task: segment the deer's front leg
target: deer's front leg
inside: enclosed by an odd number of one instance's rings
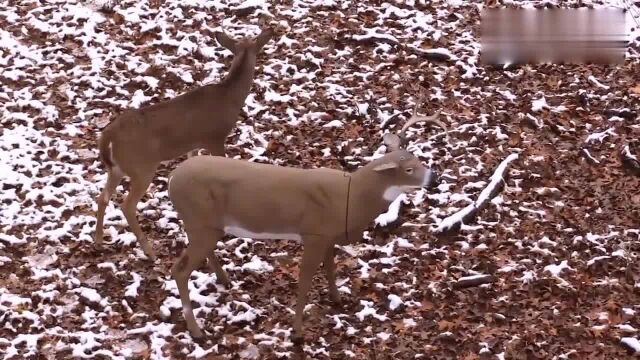
[[[340,305],[341,301],[336,284],[336,278],[335,253],[335,249],[334,245],[330,245],[328,249],[326,250],[323,262],[323,266],[328,283],[328,290],[329,296],[332,302],[336,305]]]
[[[304,341],[304,337],[302,325],[303,317],[303,313],[307,300],[308,291],[310,290],[313,276],[323,259],[328,246],[326,239],[314,237],[308,237],[304,239],[304,248],[302,258],[300,264],[297,299],[293,324],[293,330],[292,341],[296,344],[300,344]]]
[[[137,218],[137,204],[144,196],[154,176],[157,165],[154,164],[144,169],[138,169],[137,172],[132,172],[129,174],[130,178],[130,190],[122,206],[125,217],[132,231],[135,235],[140,246],[147,257],[153,261],[155,258],[155,252],[151,244],[141,228]]]

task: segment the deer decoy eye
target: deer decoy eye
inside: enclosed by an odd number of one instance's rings
[[[413,168],[406,168],[405,171],[407,174],[412,174],[414,170]]]

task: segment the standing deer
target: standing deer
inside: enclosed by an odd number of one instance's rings
[[[229,285],[229,278],[214,254],[215,245],[225,234],[256,239],[282,239],[302,241],[303,251],[300,268],[297,300],[293,324],[294,342],[299,343],[303,340],[302,324],[303,312],[314,273],[322,262],[328,282],[330,299],[336,303],[340,301],[335,280],[334,245],[351,243],[360,239],[363,231],[401,193],[411,189],[436,185],[437,177],[434,171],[422,165],[419,159],[404,149],[406,128],[417,122],[432,122],[448,130],[438,119],[439,112],[432,116],[417,116],[417,105],[412,117],[398,134],[387,133],[382,139],[390,152],[351,173],[326,168],[303,169],[256,163],[214,156],[197,156],[184,161],[169,175],[169,196],[184,226],[189,242],[187,247],[172,268],[172,275],[177,285],[187,326],[192,336],[198,338],[204,336],[194,318],[188,287],[189,276],[207,257],[219,282]]]
[[[100,159],[107,169],[108,175],[106,185],[97,199],[97,218],[95,238],[96,245],[101,245],[103,240],[103,221],[106,208],[114,191],[125,175],[130,177],[130,190],[122,206],[125,217],[144,252],[151,260],[155,259],[155,253],[137,221],[136,206],[144,195],[155,174],[157,168],[161,162],[173,159],[195,149],[206,148],[212,155],[225,156],[225,140],[235,125],[242,107],[253,83],[257,55],[263,47],[273,36],[272,29],[265,29],[254,39],[234,40],[223,32],[216,32],[215,37],[219,44],[232,52],[234,57],[228,73],[220,83],[208,84],[178,96],[168,101],[137,109],[126,111],[113,120],[102,132],[99,142]]]

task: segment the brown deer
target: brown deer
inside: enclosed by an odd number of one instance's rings
[[[303,340],[302,325],[303,312],[314,273],[322,262],[328,280],[330,297],[336,304],[340,301],[335,281],[334,244],[345,244],[359,240],[367,226],[401,193],[411,189],[433,186],[438,181],[435,172],[424,166],[418,158],[402,148],[406,140],[404,134],[407,127],[419,121],[435,123],[447,129],[437,118],[439,114],[418,117],[415,113],[398,134],[388,133],[382,138],[390,152],[352,173],[327,168],[303,169],[256,163],[216,156],[195,156],[181,163],[169,176],[169,196],[179,216],[183,221],[189,244],[172,268],[172,275],[177,284],[188,329],[194,338],[203,336],[193,314],[188,287],[189,275],[207,258],[219,282],[229,285],[229,278],[214,254],[217,242],[226,234],[257,239],[281,239],[301,241],[303,245],[297,300],[293,325],[295,342],[299,343]]]
[[[107,169],[108,175],[106,185],[97,199],[97,219],[95,237],[96,244],[101,246],[103,239],[103,221],[106,207],[112,195],[124,176],[130,177],[130,189],[122,206],[125,217],[145,254],[151,259],[155,259],[155,252],[138,223],[136,208],[151,182],[160,163],[180,156],[195,149],[206,148],[212,155],[225,156],[225,140],[235,125],[242,107],[253,83],[257,56],[263,47],[273,36],[274,32],[270,29],[265,29],[254,39],[234,40],[223,32],[216,32],[215,37],[219,44],[232,52],[234,57],[227,75],[221,82],[206,85],[180,95],[168,101],[137,109],[128,110],[117,117],[105,127],[99,140],[100,159]]]

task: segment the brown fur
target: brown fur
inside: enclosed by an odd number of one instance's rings
[[[130,177],[130,190],[123,204],[123,212],[139,243],[147,256],[153,259],[155,254],[151,245],[142,231],[137,219],[136,206],[146,191],[159,164],[163,161],[171,160],[195,149],[206,148],[212,155],[225,156],[225,140],[235,125],[239,114],[252,85],[255,69],[257,55],[265,44],[273,35],[272,30],[265,30],[254,39],[234,40],[223,33],[216,33],[216,38],[219,43],[234,53],[234,60],[226,77],[219,84],[208,84],[185,93],[167,101],[139,109],[129,110],[116,117],[103,131],[98,143],[101,159],[108,171],[107,184],[97,199],[98,204],[95,240],[97,245],[102,243],[104,213],[112,194],[125,175]]]
[[[113,167],[113,163],[111,159],[110,148],[112,134],[113,124],[116,122],[111,122],[103,129],[100,137],[99,138],[98,146],[99,154],[99,158],[109,171]]]
[[[183,271],[188,263],[189,262],[189,258],[187,254],[184,254],[177,263],[176,266],[176,270],[179,271]]]

